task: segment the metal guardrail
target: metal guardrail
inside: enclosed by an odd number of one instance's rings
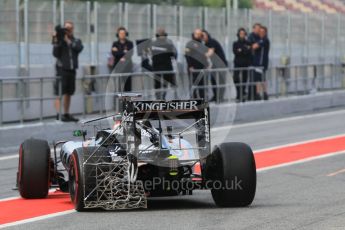
[[[205,99],[209,99],[209,89],[213,90],[213,100],[219,103],[228,101],[224,96],[227,89],[231,91],[235,89],[231,87],[236,87],[239,92],[240,96],[239,100],[243,102],[245,92],[251,92],[252,95],[254,95],[254,88],[253,88],[256,84],[254,77],[254,71],[263,71],[263,67],[251,67],[241,68],[237,67],[235,68],[225,68],[209,69],[195,70],[191,71],[191,76],[195,73],[198,74],[199,79],[194,82],[190,82],[192,89],[191,91],[203,90],[203,94]],[[234,78],[235,72],[239,72],[239,83]],[[243,73],[246,72],[247,78],[243,79]],[[203,82],[200,86],[198,80],[202,80]],[[190,81],[194,77],[189,76]],[[230,77],[232,77],[232,81],[229,81]],[[193,96],[192,92],[190,96]]]
[[[78,104],[82,104],[82,110],[77,112],[84,115],[91,113],[98,113],[103,114],[110,110],[120,111],[120,103],[116,100],[116,95],[123,92],[124,78],[131,77],[133,92],[144,94],[143,99],[153,100],[160,97],[161,93],[169,92],[172,98],[186,99],[193,97],[194,90],[203,90],[206,100],[210,99],[209,91],[213,89],[222,90],[233,93],[234,86],[245,86],[247,91],[251,87],[255,86],[252,75],[256,68],[250,67],[248,68],[233,68],[213,69],[193,70],[190,74],[183,72],[182,73],[173,71],[151,72],[121,73],[101,75],[87,75],[77,79],[78,83],[77,88],[82,87],[75,95]],[[286,97],[292,95],[301,95],[310,94],[320,91],[344,89],[345,85],[344,65],[328,63],[316,63],[311,65],[294,65],[273,67],[268,69],[266,78],[270,97]],[[36,119],[41,121],[49,115],[45,115],[44,104],[45,101],[52,101],[58,98],[51,93],[45,96],[44,91],[51,92],[47,88],[47,84],[53,84],[57,78],[53,76],[45,77],[0,77],[0,125],[8,121],[3,118],[5,110],[8,114],[12,109],[14,113],[20,113],[18,121],[22,123],[26,121],[25,111],[30,108],[32,102],[40,102],[36,106],[39,112]],[[176,77],[176,86],[169,84],[167,88],[161,88],[155,89],[154,84],[154,80],[160,80],[164,83],[161,76],[165,74],[174,74]],[[248,71],[249,76],[247,81],[234,85],[232,78],[234,71]],[[197,73],[203,84],[193,81],[191,74]],[[212,74],[215,74],[217,84],[214,85],[210,82]],[[61,84],[59,87],[59,98],[62,98]],[[222,74],[226,74],[224,81],[220,80]],[[94,100],[91,106],[87,104],[89,100]],[[62,110],[62,103],[60,103],[60,115]],[[13,109],[13,105],[17,105],[17,110]],[[220,97],[216,100],[221,102]],[[106,100],[109,100],[106,106]]]
[[[52,82],[58,81],[59,77],[54,76],[36,77],[27,77],[20,76],[22,77],[0,77],[0,125],[2,125],[3,121],[4,104],[13,103],[19,103],[20,117],[19,121],[22,123],[25,121],[24,113],[25,108],[25,104],[30,102],[39,101],[40,106],[39,107],[39,115],[38,120],[43,121],[44,116],[43,105],[44,101],[54,100],[59,96],[61,102],[62,94],[61,84],[58,84],[58,96],[48,96],[49,97],[44,96],[44,83],[48,81],[54,83]],[[4,88],[10,84],[15,84],[16,92],[16,97],[7,97],[4,93]],[[30,84],[34,83],[39,84],[39,96],[30,96]],[[62,103],[60,103],[60,107],[59,112],[61,115],[62,107]]]
[[[278,66],[272,69],[276,71],[276,77],[279,81],[279,85],[286,89],[281,89],[281,95],[285,95],[288,96],[292,92],[295,94],[304,94],[313,93],[319,91],[334,89],[340,89],[345,87],[344,80],[344,73],[345,67],[343,64],[325,63],[315,63],[313,64],[306,64],[283,66]]]

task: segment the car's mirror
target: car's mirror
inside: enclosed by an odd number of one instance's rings
[[[74,130],[73,132],[73,136],[78,137],[85,137],[87,135],[87,131],[85,130]]]

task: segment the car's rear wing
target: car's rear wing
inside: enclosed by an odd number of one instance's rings
[[[154,119],[156,117],[180,118],[180,119],[192,117],[200,117],[205,113],[205,109],[208,109],[208,103],[201,99],[192,99],[188,100],[183,100],[161,101],[154,101],[134,100],[130,100],[126,102],[125,111],[128,114],[132,114],[137,120],[143,117],[148,118]]]

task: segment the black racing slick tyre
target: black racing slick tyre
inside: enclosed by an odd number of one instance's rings
[[[47,197],[50,185],[50,149],[47,141],[43,140],[35,139],[28,139],[23,142],[20,146],[19,155],[18,180],[18,187],[20,194],[23,198],[30,199],[43,198]]]
[[[213,183],[213,188],[211,188],[212,196],[216,205],[222,207],[244,207],[250,205],[255,197],[256,187],[256,168],[254,155],[250,147],[243,143],[224,143],[216,147],[207,160],[208,173]]]
[[[69,191],[72,203],[74,204],[75,210],[80,211],[85,211],[84,194],[88,197],[88,201],[95,201],[94,197],[96,196],[97,192],[93,192],[96,186],[96,175],[95,166],[83,165],[87,158],[89,163],[99,163],[100,161],[105,162],[110,162],[111,160],[110,155],[106,152],[104,148],[90,147],[88,148],[79,148],[74,150],[70,157],[69,162],[69,168],[68,172],[69,178]],[[89,156],[92,154],[93,155],[89,160]],[[93,152],[97,149],[98,149],[94,154]]]

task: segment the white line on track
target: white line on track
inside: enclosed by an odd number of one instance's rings
[[[44,123],[42,122],[39,122],[35,123],[23,124],[13,125],[9,125],[1,127],[0,126],[0,130],[18,129],[27,128],[34,127],[43,126],[45,124],[50,124],[51,122]]]
[[[17,154],[15,155],[8,156],[0,157],[0,161],[14,159],[15,159],[19,157]]]
[[[55,120],[55,121],[37,122],[32,123],[16,124],[7,125],[0,127],[0,131],[3,130],[7,130],[12,129],[10,130],[17,129],[28,128],[33,127],[37,127],[47,125],[52,125],[57,124],[61,125],[65,123],[64,122]]]
[[[254,150],[255,154],[259,154],[266,151],[274,150],[283,148],[288,147],[305,144],[311,143],[319,141],[323,141],[337,138],[344,137],[345,137],[345,133],[341,134],[326,137],[313,139],[308,140],[299,142],[295,142],[287,144],[271,147],[262,149]]]
[[[345,173],[345,169],[340,169],[342,170],[339,170],[335,172],[327,174],[328,178],[329,177],[335,176],[339,174]]]
[[[9,197],[0,199],[0,203],[1,202],[7,201],[14,200],[22,197],[18,196],[15,196],[13,197]],[[49,193],[55,192],[57,189],[55,188],[51,188],[50,190],[49,188]]]
[[[43,220],[50,218],[56,217],[73,213],[77,212],[74,210],[66,210],[68,211],[59,212],[51,214],[41,216],[32,218],[19,221],[9,223],[0,225],[0,229],[7,227],[16,226],[22,224],[30,223],[33,222]]]
[[[15,159],[19,157],[20,156],[16,153],[17,154],[14,154],[7,156],[0,157],[0,161],[6,160]],[[59,154],[59,153],[61,149],[60,147],[58,148],[56,148],[57,153]],[[52,148],[50,150],[52,154],[54,151],[54,149]]]
[[[9,197],[1,199],[0,198],[0,202],[8,201],[13,200],[20,198],[19,196],[14,196],[16,197]]]
[[[261,125],[272,124],[282,122],[286,122],[291,121],[300,120],[308,118],[322,117],[332,115],[336,115],[345,114],[345,110],[339,110],[335,111],[325,112],[314,114],[309,114],[296,116],[284,118],[275,119],[263,121],[251,122],[243,124],[237,124],[219,127],[212,128],[212,131],[218,131],[231,128],[241,128],[255,126]]]

